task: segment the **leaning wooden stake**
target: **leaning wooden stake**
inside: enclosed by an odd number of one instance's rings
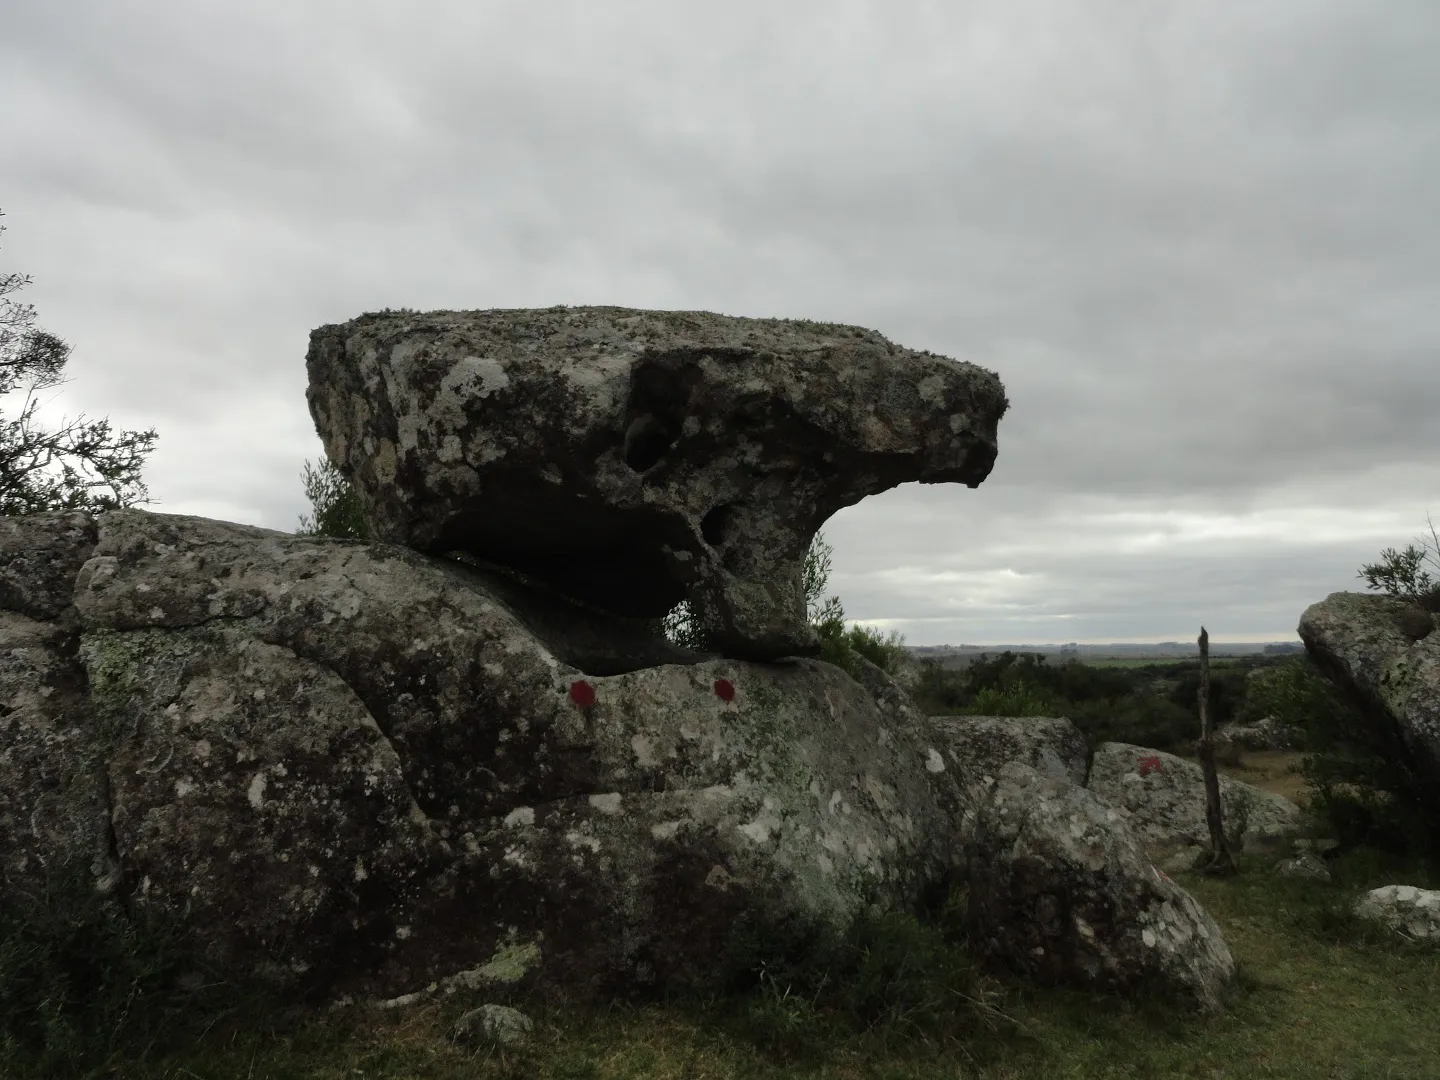
[[[1199,637],[1200,667],[1200,680],[1198,698],[1201,734],[1197,749],[1204,776],[1206,799],[1206,818],[1211,840],[1212,858],[1202,869],[1203,873],[1219,875],[1234,875],[1238,869],[1228,846],[1224,832],[1218,777],[1214,760],[1213,729],[1208,710],[1209,686],[1208,635],[1203,625]]]

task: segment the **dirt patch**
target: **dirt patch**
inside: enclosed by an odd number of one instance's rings
[[[1239,765],[1216,764],[1218,771],[1222,774],[1264,790],[1278,794],[1296,802],[1308,797],[1312,790],[1300,771],[1305,754],[1293,751],[1242,751]],[[1199,762],[1195,756],[1186,756],[1187,760]]]

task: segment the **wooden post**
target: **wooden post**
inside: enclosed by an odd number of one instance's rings
[[[1228,846],[1224,832],[1218,777],[1214,760],[1213,729],[1208,710],[1209,687],[1208,634],[1203,626],[1199,635],[1200,673],[1198,700],[1201,735],[1196,749],[1203,771],[1206,799],[1206,818],[1211,840],[1212,859],[1202,869],[1203,874],[1234,875],[1238,869]]]

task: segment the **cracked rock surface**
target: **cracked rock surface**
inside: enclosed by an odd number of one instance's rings
[[[1002,766],[981,807],[971,859],[968,913],[972,946],[982,955],[1036,979],[1124,993],[1159,993],[1199,1013],[1219,1013],[1235,989],[1235,965],[1218,925],[1194,899],[1151,864],[1126,825],[1124,814],[1101,798],[1061,776],[1046,776],[1024,763],[1015,762]]]
[[[606,307],[373,314],[313,331],[307,360],[309,405],[328,456],[352,480],[377,538],[423,552],[463,551],[546,582],[571,597],[622,616],[658,618],[686,598],[718,651],[748,660],[813,654],[819,646],[805,618],[802,564],[814,532],[837,510],[905,482],[981,484],[995,462],[997,426],[1008,405],[998,376],[974,365],[899,347],[872,330],[834,324]]]
[[[125,906],[147,906],[182,919],[221,968],[328,995],[400,996],[449,977],[497,993],[540,985],[574,997],[714,982],[730,931],[740,921],[812,920],[839,930],[868,902],[905,909],[949,872],[954,852],[935,749],[898,691],[879,699],[835,667],[803,658],[776,665],[712,658],[634,668],[637,658],[597,647],[611,616],[576,605],[567,621],[551,594],[528,601],[523,585],[469,565],[380,543],[309,538],[201,518],[122,510],[77,523],[72,514],[17,518],[0,540],[0,560],[73,568],[69,604],[47,577],[8,596],[48,595],[45,606],[0,615],[0,857],[6,889],[35,886],[47,866],[80,857]]]

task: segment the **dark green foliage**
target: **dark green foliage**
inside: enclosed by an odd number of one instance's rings
[[[897,631],[886,636],[860,623],[846,628],[841,619],[823,622],[816,628],[821,640],[820,658],[858,677],[854,657],[859,656],[887,672],[894,673],[905,658],[903,640]]]
[[[1199,667],[1188,663],[1140,669],[1105,669],[1070,660],[1055,665],[1038,654],[1018,654],[1009,651],[994,657],[983,655],[961,671],[947,671],[931,660],[922,667],[922,681],[915,697],[923,710],[932,715],[1065,716],[1084,734],[1091,749],[1103,742],[1120,741],[1160,749],[1182,749],[1198,735],[1198,712],[1192,695],[1189,709],[1177,704],[1176,684]]]
[[[1212,720],[1217,727],[1231,724],[1244,700],[1246,689],[1246,672],[1242,670],[1216,668],[1210,672],[1208,706]],[[1200,682],[1200,673],[1197,667],[1194,671],[1187,671],[1178,678],[1169,696],[1170,701],[1183,710],[1194,711],[1198,708],[1198,697]]]
[[[297,535],[334,537],[367,540],[372,536],[359,496],[341,471],[333,462],[325,458],[318,469],[313,469],[309,461],[305,462],[303,478],[306,496],[312,504],[312,515],[301,516]]]
[[[180,933],[155,920],[130,918],[117,903],[98,894],[86,861],[77,860],[54,867],[41,894],[12,896],[0,911],[0,1075],[36,1077],[87,1075],[119,1055],[133,1061],[172,1042],[179,1034],[193,1030],[195,1017],[214,1001],[216,988],[195,965]]]
[[[1304,775],[1314,788],[1315,808],[1326,817],[1337,838],[1348,844],[1364,844],[1395,852],[1435,850],[1440,839],[1434,794],[1411,766],[1412,759],[1393,720],[1376,704],[1348,698],[1330,681],[1308,655],[1276,666],[1253,680],[1246,712],[1254,711],[1302,729],[1309,752],[1303,764]]]
[[[83,415],[51,432],[38,427],[35,414],[40,402],[36,394],[65,384],[63,372],[72,348],[57,336],[36,328],[34,306],[15,302],[7,297],[32,282],[28,274],[0,274],[0,396],[24,388],[26,398],[16,418],[6,421],[0,418],[0,515],[9,516],[60,510],[82,510],[94,513],[151,502],[139,474],[158,437],[154,430],[113,432],[108,420],[85,421]]]
[[[908,914],[867,912],[856,918],[844,936],[823,933],[803,924],[768,925],[755,922],[738,923],[724,958],[734,977],[732,992],[740,995],[739,1023],[744,1034],[759,1046],[789,1060],[812,1057],[837,1036],[862,1032],[879,1036],[883,1041],[959,1037],[989,1026],[1000,1014],[992,1007],[994,993],[965,950],[961,924],[964,901],[953,896],[934,920]]]
[[[1440,586],[1422,566],[1428,558],[1440,569],[1440,537],[1427,515],[1434,551],[1430,552],[1425,537],[1417,538],[1420,546],[1410,544],[1402,551],[1389,548],[1382,550],[1382,562],[1363,566],[1358,575],[1366,579],[1368,588],[1384,592],[1388,595],[1411,600],[1431,612],[1440,611]]]

